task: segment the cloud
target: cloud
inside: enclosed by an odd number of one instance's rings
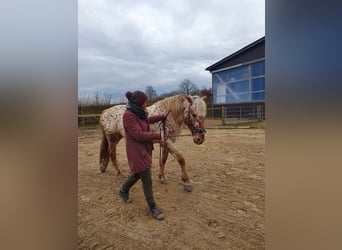
[[[211,87],[211,75],[205,68],[264,35],[264,1],[256,0],[231,1],[227,0],[220,0],[204,1],[200,0],[184,1],[108,1],[104,0],[88,1],[79,1],[79,95],[100,92],[108,92],[116,96],[123,96],[126,91],[138,89],[144,90],[147,85],[153,86],[159,95],[177,89],[180,82],[186,78],[196,83],[198,87]]]

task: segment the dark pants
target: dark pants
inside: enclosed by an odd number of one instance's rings
[[[122,189],[123,192],[129,193],[129,191],[134,184],[140,179],[141,179],[142,183],[142,185],[145,197],[149,207],[155,206],[155,203],[153,195],[152,186],[152,182],[150,169],[140,173],[135,173],[130,176],[127,181],[123,184]]]

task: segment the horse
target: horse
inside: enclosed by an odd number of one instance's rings
[[[187,126],[191,133],[194,143],[198,145],[202,144],[205,139],[205,134],[204,121],[206,114],[206,96],[201,97],[182,94],[168,97],[155,103],[147,108],[148,116],[161,115],[167,115],[166,123],[159,122],[150,125],[150,131],[159,132],[164,125],[165,127],[165,139],[161,148],[159,179],[162,184],[167,184],[164,169],[169,153],[177,160],[181,168],[181,178],[185,191],[191,192],[192,188],[190,182],[186,169],[186,163],[184,157],[177,149],[174,144],[180,135],[184,124]],[[100,171],[105,172],[110,158],[117,172],[117,176],[121,176],[121,172],[118,166],[116,158],[116,147],[119,142],[125,135],[125,131],[123,125],[123,115],[126,109],[126,105],[116,105],[102,111],[99,122],[102,133],[102,139],[100,149]]]

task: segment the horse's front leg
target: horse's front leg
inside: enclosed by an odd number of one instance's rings
[[[167,143],[167,147],[170,153],[173,155],[180,165],[182,173],[181,178],[183,182],[184,190],[190,192],[192,191],[192,189],[188,175],[186,171],[185,164],[185,160],[182,154],[177,150],[172,142],[168,141]]]
[[[165,176],[165,171],[164,173],[165,166],[168,156],[168,149],[166,145],[164,145],[161,149],[162,155],[161,153],[160,160],[160,168],[159,179],[161,184],[167,184],[168,181],[167,180]]]

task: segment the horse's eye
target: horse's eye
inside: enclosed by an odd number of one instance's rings
[[[193,114],[193,117],[196,118],[198,116],[195,114]]]

